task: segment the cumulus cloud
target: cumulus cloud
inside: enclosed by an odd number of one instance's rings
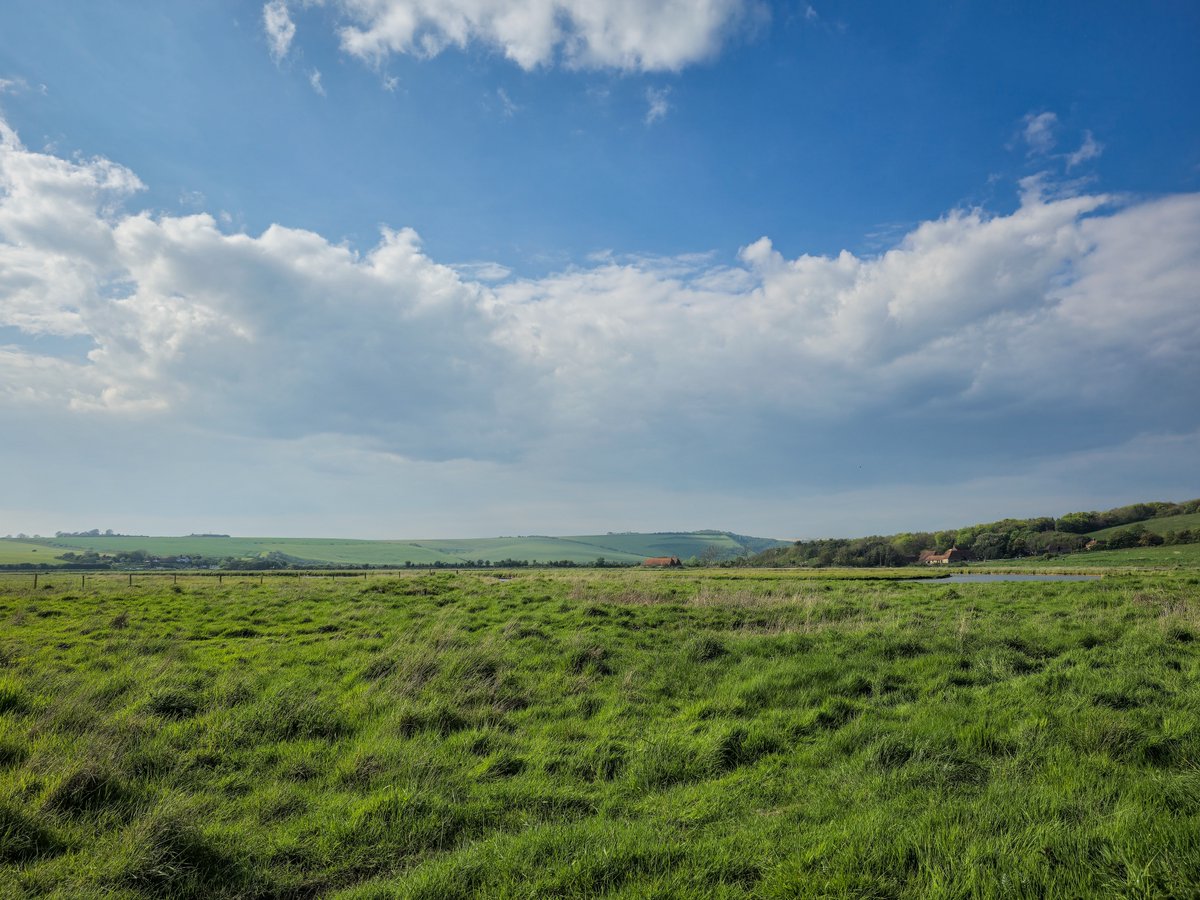
[[[436,4],[417,0],[340,0],[338,5],[346,22],[340,29],[341,46],[352,55],[376,63],[395,53],[431,57],[452,46],[462,48],[475,43],[496,49],[526,70],[559,62],[571,68],[640,71],[674,71],[713,56],[736,27],[765,16],[765,7],[754,0],[672,0],[666,3],[632,3],[621,0],[442,0]]]
[[[258,235],[224,234],[212,217],[126,211],[142,186],[133,172],[105,159],[65,159],[29,150],[0,122],[0,327],[28,336],[0,348],[0,404],[7,410],[58,409],[62,414],[203,422],[227,434],[291,440],[333,435],[412,460],[524,461],[542,471],[568,464],[588,471],[627,465],[649,472],[737,466],[742,458],[768,472],[808,446],[875,447],[881,427],[894,428],[892,448],[908,441],[911,466],[925,440],[968,440],[955,430],[960,421],[989,422],[988,440],[974,443],[963,464],[1005,457],[1007,435],[1037,430],[1040,450],[1084,448],[1118,430],[1152,433],[1200,427],[1192,386],[1200,376],[1200,194],[1178,195],[1136,203],[1105,195],[1060,196],[1030,188],[1009,215],[967,208],[918,224],[880,256],[782,254],[767,236],[746,244],[732,266],[705,254],[664,258],[602,254],[587,265],[543,277],[517,279],[495,264],[443,265],[429,257],[412,229],[385,229],[375,247],[360,253],[309,231],[274,225]],[[31,339],[40,335],[77,339],[90,348],[85,356],[55,353]]]
[[[290,14],[286,0],[270,0],[263,7],[263,24],[268,42],[268,49],[273,60],[278,64],[288,53],[297,31]]]

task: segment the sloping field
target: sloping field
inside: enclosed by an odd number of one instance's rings
[[[39,543],[10,540],[0,540],[0,565],[7,565],[27,563],[41,565],[59,565],[61,561],[53,559],[57,551],[52,552],[45,546]]]
[[[1074,570],[1092,567],[1103,568],[1122,568],[1195,569],[1200,567],[1200,544],[1183,545],[1101,551],[1082,551],[1045,560],[1036,558],[1001,560],[972,564],[971,568],[1003,569],[1010,568],[1060,570]]]
[[[1088,537],[1099,538],[1106,538],[1117,532],[1141,526],[1147,531],[1158,534],[1163,534],[1173,531],[1178,532],[1186,529],[1195,530],[1200,530],[1200,512],[1182,515],[1154,518],[1135,523],[1119,526],[1115,526],[1090,533]]]
[[[647,557],[673,555],[685,559],[700,555],[710,546],[722,555],[737,555],[742,546],[726,532],[697,532],[693,533],[595,535],[563,537],[533,536],[469,539],[434,539],[407,541],[348,540],[309,538],[93,536],[46,539],[42,545],[53,550],[52,556],[67,551],[91,550],[104,554],[139,551],[156,556],[252,557],[276,552],[296,560],[323,564],[396,566],[463,563],[481,559],[495,562],[506,559],[542,562],[566,560],[577,563],[590,563],[602,557],[608,561],[635,563]],[[30,561],[22,557],[14,562],[40,561],[35,554]]]

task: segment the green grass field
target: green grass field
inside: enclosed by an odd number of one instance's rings
[[[1200,529],[1200,513],[1189,514],[1149,519],[1138,523],[1108,528],[1090,533],[1088,537],[1101,538],[1106,538],[1117,532],[1141,525],[1147,531],[1158,534],[1164,534],[1171,531],[1194,530]]]
[[[611,562],[637,563],[649,556],[677,555],[684,559],[699,555],[711,546],[724,554],[734,555],[742,548],[729,534],[718,532],[594,535],[566,537],[524,537],[398,541],[281,538],[203,537],[135,537],[117,536],[45,538],[41,545],[52,550],[51,556],[67,551],[92,550],[107,554],[140,550],[155,556],[201,555],[207,557],[249,557],[275,553],[314,564],[395,566],[461,563],[481,559],[496,561],[507,559],[541,562],[568,560],[577,563],[591,563],[601,556]],[[10,542],[0,540],[0,554]],[[22,557],[13,562],[30,561]]]
[[[28,563],[43,565],[60,565],[61,561],[54,559],[57,552],[40,543],[24,541],[0,539],[0,565],[6,565]]]
[[[416,574],[354,578],[152,576],[44,576],[0,575],[0,897],[455,897],[1191,897],[1200,893],[1200,576],[1196,572],[1124,574],[1086,583],[931,585],[832,572],[692,570]]]

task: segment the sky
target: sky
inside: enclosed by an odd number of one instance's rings
[[[718,529],[785,539],[886,533],[1200,496],[1200,7],[1191,2],[909,3],[737,0],[228,0],[183,5],[130,0],[8,0],[0,14],[0,471],[0,534],[111,528],[118,532],[403,538]]]

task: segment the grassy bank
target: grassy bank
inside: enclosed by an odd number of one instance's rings
[[[498,897],[1085,896],[1194,896],[1200,888],[1200,579],[1191,573],[1111,576],[1098,582],[938,586],[819,573],[727,572],[464,573],[356,579],[197,579],[51,578],[34,591],[28,576],[0,578],[0,891],[10,896]]]

